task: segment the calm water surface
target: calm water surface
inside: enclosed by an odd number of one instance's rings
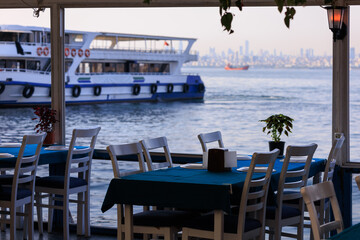
[[[198,133],[218,130],[222,132],[225,146],[244,154],[250,154],[256,151],[267,151],[270,137],[262,132],[263,123],[258,122],[272,114],[283,113],[295,119],[293,133],[288,137],[282,137],[286,144],[302,144],[316,142],[319,146],[314,157],[326,157],[331,147],[332,76],[331,69],[259,69],[251,68],[247,71],[226,71],[220,68],[184,68],[183,72],[200,74],[206,86],[206,92],[204,101],[169,102],[151,103],[133,103],[72,106],[66,108],[66,127],[67,141],[69,142],[73,128],[100,125],[102,128],[99,134],[96,148],[104,148],[110,144],[130,143],[149,137],[167,136],[171,152],[180,152],[201,153],[201,147],[197,138]],[[91,218],[92,224],[99,225],[116,226],[116,212],[114,208],[104,214],[99,210],[108,184],[113,175],[110,161],[94,161],[92,176]],[[32,109],[26,108],[19,109],[0,109],[0,128],[2,141],[19,141],[23,134],[33,130],[35,122],[31,120],[34,116]],[[358,126],[360,122],[360,70],[351,70],[351,159],[360,161],[360,130]],[[354,198],[360,199],[357,188],[354,188]],[[127,163],[123,168],[131,168],[131,163]],[[360,221],[360,216],[354,215],[356,221]],[[45,174],[46,168],[39,172]],[[359,212],[354,209],[354,213]]]

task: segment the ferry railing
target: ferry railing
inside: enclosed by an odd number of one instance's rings
[[[170,75],[170,73],[165,73],[141,72],[102,72],[100,73],[75,73],[75,75],[90,75],[88,76],[97,75],[102,75],[106,74],[113,75]]]
[[[0,68],[0,72],[16,72],[33,73],[42,74],[49,75],[51,72],[36,70],[23,69],[13,68]]]

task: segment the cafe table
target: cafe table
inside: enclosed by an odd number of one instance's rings
[[[132,223],[133,205],[152,206],[177,208],[193,210],[214,210],[215,216],[214,220],[219,222],[221,227],[215,230],[215,239],[223,239],[223,214],[230,211],[230,206],[234,203],[239,204],[241,197],[242,188],[247,174],[236,169],[243,167],[250,166],[250,160],[239,160],[236,167],[227,172],[210,172],[205,169],[190,169],[182,167],[177,167],[146,172],[132,175],[121,178],[116,178],[112,179],[108,187],[101,209],[104,213],[116,204],[124,204],[125,206],[125,239],[130,240],[132,235]],[[277,188],[277,184],[282,166],[282,159],[277,159],[274,166],[275,170],[272,175],[270,188],[272,193]],[[325,163],[325,159],[313,159],[310,168],[309,177],[312,177],[324,170]],[[288,170],[297,170],[303,168],[304,163],[289,163]],[[254,173],[253,178],[261,178],[266,173]]]
[[[348,228],[347,228],[340,233],[335,235],[330,238],[332,240],[352,240],[359,239],[360,233],[360,223],[357,224],[352,226]]]

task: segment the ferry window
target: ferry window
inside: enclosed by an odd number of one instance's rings
[[[139,66],[139,72],[145,73],[143,72],[148,72],[148,64],[144,63],[140,63]]]
[[[20,33],[19,38],[19,42],[30,42],[30,35],[27,33]]]
[[[65,44],[70,44],[70,39],[69,34],[65,34],[65,40],[64,38]]]
[[[135,63],[131,63],[130,66],[129,72],[139,72],[139,64]]]
[[[65,72],[67,72],[71,66],[72,65],[72,61],[66,61],[65,64]]]
[[[5,68],[6,66],[6,61],[4,60],[0,60],[0,68]]]
[[[116,63],[116,72],[125,72],[125,64],[123,63]]]
[[[115,72],[116,67],[116,63],[105,63],[104,72]]]
[[[6,63],[6,68],[16,68],[17,66],[17,62],[12,60],[7,60]]]
[[[162,73],[169,73],[170,72],[169,68],[169,64],[161,64],[160,71]]]
[[[0,32],[0,41],[17,41],[17,35],[14,33],[4,32]]]
[[[84,63],[84,73],[90,73],[90,70],[89,63]]]
[[[83,42],[83,35],[76,35],[74,39],[75,42]]]
[[[40,70],[40,62],[38,61],[27,61],[26,63],[27,67],[26,68],[30,70]]]

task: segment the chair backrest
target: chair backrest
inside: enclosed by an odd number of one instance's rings
[[[321,183],[301,188],[301,193],[308,210],[310,216],[311,224],[314,240],[319,240],[323,238],[324,234],[336,229],[338,234],[342,231],[344,227],[341,213],[338,202],[336,196],[333,184],[331,181],[326,181]],[[326,200],[324,199],[329,199],[330,201],[335,221],[330,222],[320,225],[317,210],[314,202],[321,200]]]
[[[70,182],[70,175],[75,174],[77,178],[85,180],[88,184],[87,185],[89,188],[90,182],[91,166],[93,154],[97,137],[101,127],[94,127],[96,128],[80,129],[74,129],[70,143],[67,158],[66,168],[65,175],[65,181],[64,188],[69,190]],[[81,147],[78,145],[81,140]],[[75,148],[76,145],[79,148]]]
[[[141,144],[138,142],[134,143],[117,145],[111,145],[107,146],[107,150],[110,156],[112,162],[114,177],[119,178],[125,176],[142,172],[146,171],[144,158],[143,155]],[[131,171],[122,172],[119,170],[118,159],[119,156],[125,156],[127,155],[137,155],[139,164],[139,169]]]
[[[39,159],[40,153],[44,139],[45,139],[46,133],[31,135],[27,135],[23,136],[22,145],[21,145],[19,153],[17,157],[12,186],[12,201],[16,201],[17,197],[18,184],[23,184],[24,187],[29,189],[32,192],[34,192],[35,184],[36,172]],[[36,145],[36,149],[34,154],[24,156],[26,145]]]
[[[360,175],[356,177],[355,176],[355,180],[360,191]]]
[[[222,138],[221,132],[220,131],[216,131],[214,132],[206,133],[202,133],[198,135],[198,138],[201,144],[203,152],[207,152],[208,149],[206,144],[208,143],[215,142],[217,141],[219,145],[220,148],[224,148],[224,144]]]
[[[239,239],[244,239],[243,235],[245,228],[245,222],[246,216],[250,214],[252,217],[257,219],[262,225],[260,232],[260,239],[264,239],[265,229],[265,219],[266,205],[269,185],[275,162],[276,159],[280,151],[277,148],[272,151],[267,153],[254,153],[252,159],[249,169],[247,173],[241,197],[239,212],[238,229],[237,234],[239,235]],[[255,173],[259,176],[254,176],[255,169],[260,165],[262,167],[267,167],[266,174],[262,173]]]
[[[334,139],[327,161],[324,172],[323,178],[323,182],[327,181],[331,181],[333,177],[335,166],[338,161],[339,154],[345,139],[343,133],[335,133]]]
[[[277,192],[277,200],[276,200],[279,211],[276,212],[281,216],[281,212],[282,206],[283,201],[292,200],[299,200],[299,204],[300,212],[303,207],[303,201],[300,193],[298,189],[302,187],[306,186],[308,178],[311,162],[315,151],[318,145],[313,143],[314,144],[299,146],[288,146],[286,150],[286,154],[280,175]],[[288,171],[288,166],[292,157],[302,157],[307,160],[301,169],[292,171]],[[290,190],[290,194],[282,194],[287,191]],[[296,190],[294,191],[291,192],[291,190]],[[299,166],[301,166],[298,162]]]
[[[167,138],[165,137],[159,137],[157,138],[148,139],[142,140],[140,141],[145,157],[148,168],[149,172],[150,171],[162,168],[168,168],[173,167],[172,159],[171,156],[169,148],[167,142]],[[152,150],[156,149],[160,149],[162,148],[163,149],[166,161],[161,163],[155,164],[152,161],[152,159],[149,151]]]

